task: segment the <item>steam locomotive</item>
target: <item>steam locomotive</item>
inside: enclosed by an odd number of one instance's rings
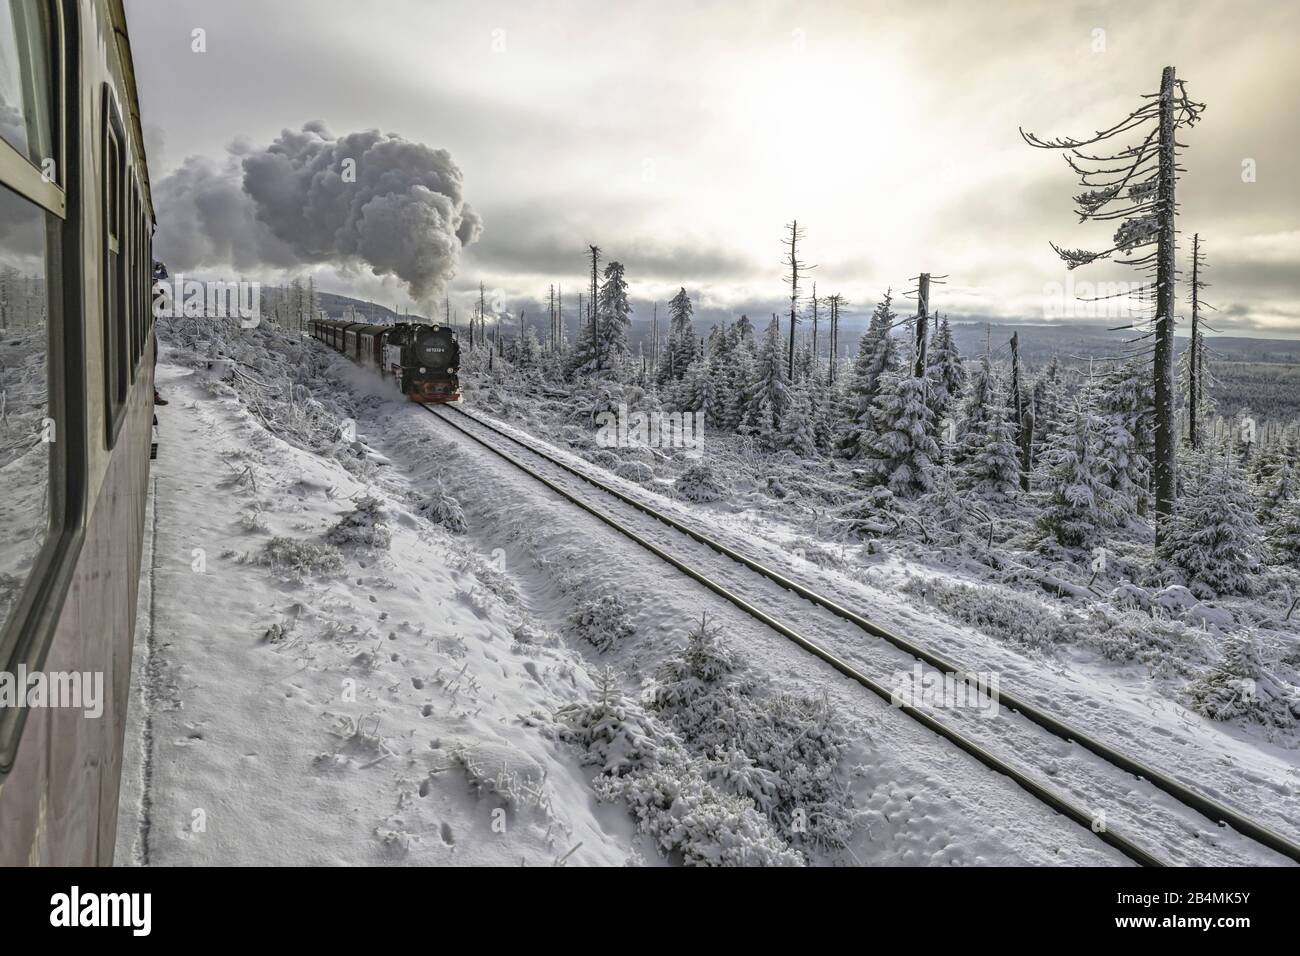
[[[314,320],[309,324],[312,337],[361,364],[377,369],[382,376],[392,376],[401,391],[412,400],[425,403],[445,403],[459,401],[459,375],[460,350],[455,331],[447,326],[404,323],[392,325],[372,325],[334,320]]]

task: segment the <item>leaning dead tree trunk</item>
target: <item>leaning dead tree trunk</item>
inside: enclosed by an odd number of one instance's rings
[[[1174,67],[1166,67],[1163,72],[1159,103],[1159,170],[1158,174],[1159,234],[1157,244],[1155,346],[1154,364],[1155,444],[1154,478],[1158,538],[1165,520],[1172,514],[1176,491],[1177,436],[1174,429],[1174,322],[1176,266],[1176,207],[1175,203],[1176,155],[1174,112]]]
[[[1176,219],[1177,131],[1198,121],[1205,107],[1189,99],[1172,66],[1164,68],[1159,92],[1143,97],[1148,101],[1115,125],[1085,139],[1062,138],[1046,140],[1020,130],[1023,138],[1034,147],[1060,150],[1085,190],[1074,198],[1081,221],[1118,221],[1111,248],[1098,252],[1052,246],[1070,270],[1118,254],[1121,261],[1144,271],[1154,281],[1143,284],[1136,294],[1154,309],[1149,327],[1137,341],[1153,337],[1152,360],[1155,413],[1153,473],[1157,519],[1157,543],[1163,535],[1175,501],[1177,437],[1174,416],[1173,341],[1176,270]],[[1095,155],[1082,149],[1125,136],[1138,140],[1105,155]]]

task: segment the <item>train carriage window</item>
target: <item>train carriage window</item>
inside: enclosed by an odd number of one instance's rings
[[[122,199],[123,205],[120,221],[120,254],[122,273],[122,344],[128,389],[134,377],[134,331],[133,326],[134,314],[134,271],[133,224],[134,212],[133,177],[128,174],[123,179]],[[124,167],[128,167],[124,160]]]
[[[128,211],[124,218],[125,244],[127,255],[127,279],[125,291],[125,324],[128,346],[128,362],[131,372],[131,380],[134,381],[139,352],[140,335],[138,326],[139,252],[137,231],[139,201],[135,175],[131,174],[128,194]]]
[[[0,635],[13,632],[22,621],[27,579],[39,580],[47,545],[61,525],[63,483],[54,481],[61,455],[55,418],[62,414],[51,396],[62,385],[51,356],[51,327],[61,328],[61,253],[63,238],[61,172],[49,163],[57,142],[54,22],[50,5],[36,0],[0,0]],[[4,667],[10,648],[6,642],[0,648],[0,668]]]
[[[57,255],[61,223],[57,218],[0,184],[0,300],[0,403],[5,409],[0,418],[0,540],[0,624],[2,628],[48,531],[51,440],[55,437],[50,407],[48,368],[50,293],[57,290]]]
[[[107,447],[113,447],[124,416],[130,375],[129,360],[129,331],[126,305],[128,292],[126,265],[129,255],[129,239],[124,230],[124,198],[125,184],[122,127],[112,95],[106,84],[103,96],[104,127],[103,132],[103,175],[104,193],[102,206],[104,251],[103,302],[103,329]]]
[[[141,206],[138,219],[139,236],[138,241],[139,254],[137,272],[139,277],[138,302],[138,325],[139,329],[138,358],[142,359],[147,350],[150,312],[150,299],[152,283],[152,265],[148,221]]]
[[[57,88],[53,81],[50,13],[49,4],[35,0],[0,0],[0,137],[55,182],[62,182],[61,173],[55,162],[55,130],[53,104]]]

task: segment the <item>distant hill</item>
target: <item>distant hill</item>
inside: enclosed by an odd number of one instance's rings
[[[1286,340],[1220,336],[1207,339],[1216,384],[1211,393],[1221,412],[1232,415],[1247,407],[1262,417],[1293,418],[1300,415],[1300,340]],[[989,346],[996,362],[1008,359],[1011,333],[1017,333],[1022,362],[1031,375],[1055,358],[1064,366],[1086,370],[1090,360],[1121,359],[1147,342],[1132,344],[1138,333],[1132,330],[1111,331],[1104,323],[1070,322],[985,323],[954,318],[950,321],[958,348],[967,361],[975,360]],[[321,308],[332,318],[341,319],[352,308],[360,321],[388,325],[401,320],[429,321],[418,315],[402,316],[386,306],[333,293],[320,293]],[[846,358],[854,355],[865,323],[845,323],[841,347]],[[634,317],[629,340],[634,352],[640,344],[649,352],[649,321]],[[528,316],[528,323],[541,336],[546,316]],[[696,332],[704,336],[715,322],[696,319]],[[1187,337],[1177,337],[1176,349],[1180,354],[1188,343]],[[513,335],[518,326],[507,322],[502,328],[507,336]],[[570,317],[566,333],[571,340],[576,323]],[[821,342],[826,342],[824,325]]]
[[[351,307],[358,316],[357,320],[373,324],[392,324],[399,321],[428,321],[425,317],[416,315],[404,316],[385,306],[372,302],[360,300],[344,295],[322,292],[318,294],[321,309],[332,319],[342,319]]]

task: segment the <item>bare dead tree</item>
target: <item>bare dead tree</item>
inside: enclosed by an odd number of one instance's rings
[[[1216,310],[1201,299],[1201,291],[1209,286],[1202,277],[1206,265],[1204,253],[1200,249],[1199,234],[1193,234],[1192,272],[1190,287],[1191,311],[1191,337],[1186,358],[1186,367],[1188,387],[1188,438],[1193,449],[1200,449],[1202,444],[1201,436],[1202,424],[1200,416],[1203,407],[1206,387],[1204,329],[1210,327],[1203,322],[1201,315],[1203,309]]]
[[[485,291],[483,282],[481,280],[480,285],[480,294],[478,308],[479,345],[486,345],[485,310]],[[471,338],[471,344],[474,345],[474,337],[472,333]]]
[[[835,294],[827,298],[830,309],[829,321],[830,353],[828,379],[828,385],[834,385],[839,347],[839,312],[843,301],[841,295]]]
[[[783,243],[787,246],[787,253],[783,263],[789,270],[783,280],[791,285],[790,325],[788,353],[788,378],[794,382],[794,356],[799,294],[799,279],[801,274],[815,268],[802,262],[797,256],[797,245],[805,236],[805,232],[794,220],[786,226],[787,236]]]
[[[590,322],[595,370],[599,373],[601,366],[600,345],[597,324],[598,274],[598,266],[600,251],[599,247],[595,245],[588,245],[591,257],[591,286],[589,304],[590,314]]]
[[[556,346],[556,327],[555,304],[555,287],[553,284],[548,287],[548,312],[549,328],[548,341],[550,350],[554,353]]]
[[[816,284],[814,281],[812,290],[811,303],[812,334],[811,341],[812,369],[815,374],[818,366],[818,313],[819,301],[816,290]]]
[[[1018,343],[1018,333],[1013,332],[1010,340],[1012,381],[1011,386],[1011,404],[1017,431],[1017,444],[1019,455],[1020,484],[1023,491],[1030,492],[1030,477],[1032,461],[1033,414],[1026,400]]]
[[[651,368],[657,375],[658,363],[658,352],[659,340],[657,324],[657,301],[653,304],[652,321],[652,353],[650,363]]]
[[[1097,252],[1051,246],[1070,269],[1118,255],[1123,263],[1138,268],[1155,281],[1144,285],[1138,294],[1154,304],[1151,332],[1154,336],[1153,365],[1155,408],[1155,447],[1154,480],[1158,541],[1172,512],[1175,498],[1177,436],[1174,426],[1173,336],[1176,270],[1176,178],[1179,171],[1177,129],[1195,124],[1206,107],[1189,99],[1172,66],[1164,67],[1159,93],[1144,95],[1145,103],[1116,124],[1087,138],[1044,139],[1019,130],[1029,146],[1059,150],[1085,190],[1074,197],[1080,221],[1118,221],[1110,248]],[[1102,156],[1083,149],[1124,137],[1130,143]]]

